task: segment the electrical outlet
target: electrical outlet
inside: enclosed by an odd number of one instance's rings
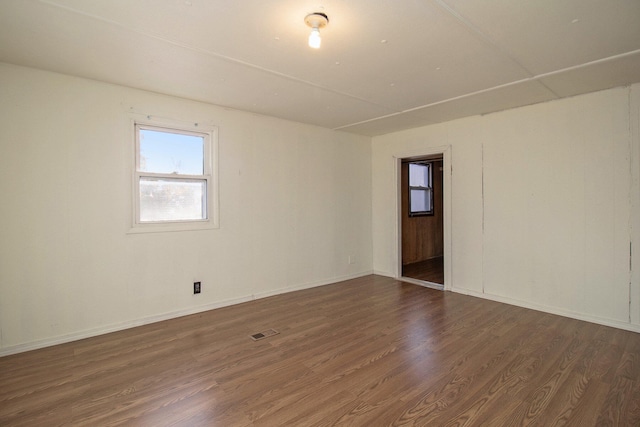
[[[348,258],[348,264],[353,264],[356,262],[356,258],[355,255],[350,255]]]
[[[193,293],[195,294],[197,294],[201,293],[201,282],[194,282],[193,285]]]

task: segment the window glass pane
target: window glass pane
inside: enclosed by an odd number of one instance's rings
[[[138,170],[146,172],[170,174],[204,175],[204,137],[144,129],[139,129],[139,136],[140,150]]]
[[[140,178],[140,222],[198,220],[206,219],[206,180],[183,180]]]
[[[427,197],[426,191],[422,190],[418,190],[412,189],[411,192],[411,212],[422,212],[426,211],[427,203]]]
[[[425,164],[417,164],[409,163],[409,185],[416,187],[429,187],[429,165]]]
[[[430,190],[415,189],[411,189],[410,196],[411,206],[411,213],[426,212],[431,211],[431,203]]]

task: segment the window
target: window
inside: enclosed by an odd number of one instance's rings
[[[213,196],[212,167],[212,147],[215,143],[214,132],[202,132],[137,123],[135,127],[136,145],[136,164],[134,181],[135,201],[135,215],[134,228],[161,224],[167,225],[196,224],[204,225],[209,224],[215,225],[212,203]]]
[[[432,162],[412,162],[408,164],[409,178],[409,216],[429,215],[433,215],[433,201],[432,178],[432,170],[433,166]]]

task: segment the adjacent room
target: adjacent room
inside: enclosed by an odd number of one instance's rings
[[[300,1],[160,0],[3,0],[0,7],[0,425],[365,426],[640,425],[640,2],[636,0],[501,1],[497,0]]]

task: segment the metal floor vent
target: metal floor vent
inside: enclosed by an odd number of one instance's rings
[[[279,332],[273,329],[268,329],[268,330],[250,335],[251,339],[255,341],[256,341],[273,336],[279,334]]]

